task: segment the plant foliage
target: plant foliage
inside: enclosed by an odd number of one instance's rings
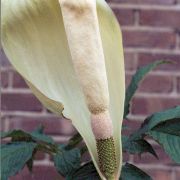
[[[33,151],[35,148],[37,144],[30,142],[14,142],[14,143],[3,145],[1,147],[1,163],[2,165],[1,170],[2,176],[2,180],[6,180],[11,176],[15,175],[17,173],[24,167],[26,163],[32,156]]]

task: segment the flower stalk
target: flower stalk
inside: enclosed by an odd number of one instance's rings
[[[108,84],[106,72],[105,61],[100,34],[99,26],[96,7],[96,0],[59,0],[60,4],[66,33],[72,59],[76,74],[83,91],[91,117],[91,125],[93,133],[95,137],[100,167],[102,172],[107,179],[113,179],[116,167],[116,159],[114,142],[113,135],[113,127],[109,112],[109,97]]]

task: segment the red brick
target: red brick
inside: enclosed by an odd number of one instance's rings
[[[122,9],[118,9],[114,8],[113,10],[121,26],[122,25],[130,25],[134,24],[134,11],[132,10]]]
[[[129,154],[124,152],[123,153],[123,162],[125,162],[129,161]]]
[[[149,5],[154,4],[160,5],[160,4],[164,5],[168,5],[176,3],[175,2],[175,0],[132,0],[134,1],[130,0],[107,0],[107,2],[115,2],[119,3],[134,4],[141,4],[139,5],[144,4],[151,4]]]
[[[125,47],[133,47],[138,48],[136,47],[143,48],[167,48],[171,49],[175,47],[176,40],[175,35],[174,33],[168,32],[159,32],[141,31],[129,31],[125,30],[127,31],[123,31],[123,42]]]
[[[21,172],[15,176],[10,178],[10,180],[25,180],[23,179],[30,180],[47,180],[54,179],[63,180],[63,179],[58,173],[55,168],[56,167],[40,166],[34,166],[33,172],[31,175],[30,173],[26,167]]]
[[[125,62],[125,69],[128,70],[132,70],[136,69],[136,67],[135,54],[133,53],[125,52],[124,56]]]
[[[41,103],[37,100],[35,96],[31,94],[27,94],[11,93],[2,93],[2,107],[1,107],[3,111],[9,110],[10,111],[41,111],[42,109]]]
[[[155,169],[151,170],[147,170],[145,169],[144,171],[151,176],[153,180],[172,180],[171,175],[172,171],[170,170]],[[171,169],[171,167],[168,168]]]
[[[180,98],[168,98],[154,97],[144,98],[140,97],[138,98],[134,98],[132,102],[132,113],[136,115],[149,115],[155,112],[161,111],[166,109],[174,107],[180,104]]]
[[[1,73],[1,87],[3,88],[7,88],[8,86],[8,79],[9,75],[8,71],[4,71],[2,72]]]
[[[148,75],[148,77],[147,75],[141,84],[140,84],[139,88],[139,92],[160,93],[165,93],[172,92],[173,88],[173,77],[171,76],[154,75]]]
[[[123,125],[125,125],[129,128],[122,130],[123,135],[130,135],[131,134],[139,128],[140,128],[142,122],[138,121],[134,119],[132,121],[129,117],[128,120],[124,120],[123,123]]]
[[[180,180],[178,179],[180,176],[180,169],[175,172],[176,174],[176,180]],[[179,1],[179,3],[180,3],[180,2]]]
[[[15,117],[11,116],[10,118],[9,116],[9,130],[14,129],[22,129],[26,131],[30,131],[34,130],[37,126],[41,124],[43,125],[45,129],[45,133],[49,134],[58,135],[56,134],[65,135],[70,135],[75,132],[75,130],[72,125],[70,121],[62,118],[51,117],[38,117],[34,118],[34,117],[17,116]]]
[[[91,160],[90,154],[87,152],[85,152],[81,158],[82,163],[83,162],[87,162]]]
[[[6,144],[11,142],[11,138],[5,138],[1,140],[1,144]]]
[[[172,61],[172,64],[164,64],[157,67],[156,70],[172,71],[175,72],[173,71],[178,71],[179,73],[180,67],[180,56],[179,54],[175,55],[171,54],[156,54],[144,53],[140,53],[138,59],[138,67],[141,67],[148,64],[153,62],[157,60],[165,60]]]
[[[25,84],[25,80],[21,77],[22,76],[17,73],[18,72],[13,72],[13,87],[16,88],[27,88],[28,87],[26,83]]]
[[[3,66],[7,67],[11,66],[2,48],[1,47],[0,54],[0,65]]]
[[[178,77],[177,80],[177,90],[180,94],[180,77]]]
[[[131,81],[132,77],[132,75],[127,74],[129,75],[127,75],[126,73],[125,83],[126,81],[126,89],[128,87]]]
[[[166,27],[164,26],[169,27],[180,28],[180,22],[178,18],[176,17],[180,17],[180,11],[176,10],[178,11],[162,10],[143,10],[141,11],[140,12],[140,24],[143,25],[153,26]]]
[[[40,151],[39,151],[35,154],[35,158],[33,159],[38,160],[43,160],[45,157],[45,153]]]
[[[162,147],[155,145],[157,146],[153,146],[153,147],[159,158],[160,159],[155,158],[152,154],[148,153],[144,153],[140,155],[142,156],[136,155],[134,157],[134,162],[136,163],[151,164],[156,164],[171,165],[175,165],[175,164],[171,159],[164,151]]]
[[[0,122],[0,131],[4,131],[4,130],[5,126],[4,128],[5,120],[5,119],[1,117]]]

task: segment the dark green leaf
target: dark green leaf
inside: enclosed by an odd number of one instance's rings
[[[77,145],[83,140],[80,134],[78,133],[77,133],[71,138],[70,139],[68,143],[65,147],[66,150],[69,150],[75,147],[77,146],[75,145]]]
[[[82,166],[72,174],[69,176],[65,178],[68,180],[100,180],[100,178],[92,162],[90,162]],[[131,164],[126,163],[122,168],[121,176],[120,180],[152,180],[151,177],[141,170],[135,166]]]
[[[158,143],[162,145],[167,154],[171,155],[170,156],[175,162],[180,163],[180,150],[179,152],[180,144],[180,119],[172,119],[174,120],[167,121],[159,124],[152,129],[148,134],[155,139]]]
[[[33,168],[34,161],[36,153],[37,153],[37,149],[38,145],[36,145],[36,147],[33,152],[32,155],[32,156],[26,163],[27,167],[30,172],[32,172]]]
[[[30,133],[30,134],[33,140],[43,142],[49,144],[54,144],[54,143],[53,139],[49,136],[44,134],[41,134],[37,132],[34,132]]]
[[[1,132],[1,138],[11,137],[13,141],[39,141],[50,144],[54,144],[54,142],[52,138],[51,137],[41,133],[38,133],[40,132],[36,130],[31,133],[23,131],[24,130],[13,130],[11,131],[5,132]]]
[[[130,140],[127,136],[123,136],[122,140],[123,150],[123,151],[127,152],[131,154],[140,154],[148,152],[155,156],[157,159],[158,157],[152,146],[147,141],[143,139],[135,140]]]
[[[161,132],[155,131],[150,131],[148,134],[152,137],[161,145],[162,145],[165,151],[176,163],[180,163],[180,136],[173,135]]]
[[[137,71],[134,76],[133,76],[129,86],[128,87],[126,91],[125,105],[124,108],[124,119],[126,118],[129,112],[130,103],[136,91],[141,80],[143,80],[144,76],[159,65],[166,63],[169,63],[169,61],[156,61],[139,69]]]
[[[152,129],[154,131],[162,132],[168,134],[173,135],[180,136],[180,118],[178,119],[174,119],[167,121],[164,122],[159,124]]]
[[[26,163],[27,167],[30,172],[32,172],[34,160],[33,157],[29,159]]]
[[[134,133],[132,134],[130,138],[134,140],[136,139],[140,139],[141,137],[142,136],[157,127],[158,129],[158,125],[159,125],[166,122],[167,124],[167,122],[171,123],[176,122],[178,121],[176,120],[180,118],[180,106],[177,106],[177,107],[163,111],[155,113],[146,119],[142,125],[140,129],[139,129]],[[175,123],[175,125],[174,128],[176,125]]]
[[[41,124],[32,132],[40,133],[38,134],[43,134],[44,130],[44,126]]]
[[[31,135],[30,134],[25,132],[21,130],[13,130],[11,131],[5,132],[1,132],[1,138],[11,137],[15,140],[13,141],[16,141],[24,139],[26,142],[26,140],[30,140],[31,139]]]
[[[2,180],[7,180],[8,178],[9,177],[14,175],[20,171],[24,166],[28,160],[32,157],[32,154],[36,146],[36,144],[34,143],[20,142],[16,142],[14,143],[8,144],[1,146],[1,163],[2,165],[1,170],[2,176]]]
[[[122,126],[122,130],[129,130],[132,129],[128,126],[123,124]]]
[[[178,106],[167,110],[155,113],[151,116],[147,118],[144,122],[142,126],[144,127],[148,127],[149,130],[152,129],[158,125],[158,124],[180,118],[180,106]]]
[[[65,180],[100,180],[100,178],[92,162],[88,162],[90,163],[87,163],[82,166],[73,173],[65,178],[67,179]]]
[[[147,174],[140,169],[133,165],[128,163],[126,163],[122,168],[122,170],[120,180],[152,180],[152,178]]]
[[[66,176],[72,173],[72,172],[80,167],[80,157],[81,159],[80,150],[76,148],[75,148],[71,150],[65,150],[64,147],[60,146],[59,145],[59,149],[57,154],[55,155],[54,156],[54,163],[57,170],[62,176]]]
[[[180,150],[179,152],[180,144],[180,106],[176,107],[168,110],[156,113],[146,119],[140,129],[130,136],[130,140],[137,140],[141,138],[141,137],[145,135],[149,135],[162,145],[167,154],[172,158],[175,162],[180,163]]]

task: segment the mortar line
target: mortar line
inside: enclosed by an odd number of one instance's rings
[[[140,26],[121,26],[122,31],[123,30],[132,31],[148,31],[152,32],[150,31],[155,32],[174,32],[174,29],[170,27],[159,27],[153,26],[155,27],[149,26],[142,26],[138,25]]]
[[[169,54],[180,55],[180,50],[178,49],[179,50],[175,49],[169,49],[153,48],[149,47],[151,48],[137,48],[129,47],[125,47],[124,50],[126,52],[137,52],[142,53],[161,54],[159,53],[164,54]]]
[[[176,35],[176,49],[179,50],[180,50],[180,32],[177,32]]]
[[[156,70],[154,71],[149,72],[147,76],[149,75],[153,76],[151,75],[167,76],[180,76],[180,72],[177,71],[176,73],[174,70],[167,70],[169,71],[161,70]],[[126,75],[134,75],[136,71],[137,70],[126,70]]]
[[[9,73],[8,78],[8,88],[6,89],[12,89],[13,87],[13,73],[11,69],[8,73]],[[3,93],[3,88],[2,91]]]
[[[32,91],[28,88],[9,88],[5,89],[7,88],[2,88],[1,91],[3,93],[7,93],[11,94],[15,93],[20,94],[32,94]]]
[[[160,93],[149,93],[141,92],[137,92],[135,96],[135,97],[139,98],[137,97],[144,98],[154,98],[169,99],[175,99],[180,98],[180,95],[176,93],[162,93],[164,94]]]
[[[172,170],[173,169],[180,170],[180,167],[176,166],[178,167],[175,166],[171,167],[173,166],[169,166],[161,164],[148,164],[139,163],[135,164],[140,168],[149,169],[153,170],[154,169],[158,170],[156,169],[163,170]]]
[[[7,111],[9,110],[3,111],[2,109],[1,114],[2,118],[4,116],[13,116],[28,117],[34,117],[38,118],[38,117],[40,118],[45,117],[49,118],[47,117],[52,118],[60,118],[62,117],[57,117],[56,115],[49,113],[45,114],[40,111],[38,112],[22,111],[24,112],[20,111]]]
[[[46,159],[42,160],[35,160],[34,162],[34,166],[48,166],[46,167],[50,166],[50,167],[54,166],[54,163]]]
[[[176,180],[176,174],[174,170],[172,170],[171,175],[171,180]]]
[[[140,17],[139,10],[134,10],[134,27],[139,27],[140,19]]]
[[[149,5],[137,4],[127,4],[121,3],[123,4],[115,3],[109,3],[110,7],[112,8],[127,9],[133,9],[137,10],[135,9],[144,10],[160,10],[164,11],[162,10],[167,11],[165,10],[170,11],[168,10],[175,11],[180,10],[180,4],[176,5],[155,5],[147,4]]]
[[[177,77],[175,75],[173,78],[173,92],[176,94],[178,94],[177,89]]]

